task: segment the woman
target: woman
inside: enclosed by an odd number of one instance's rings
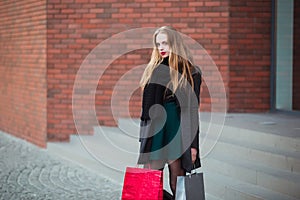
[[[177,31],[171,27],[165,26],[156,30],[153,36],[153,40],[154,46],[151,58],[144,72],[140,82],[143,92],[140,134],[140,149],[139,164],[149,164],[152,169],[156,169],[163,170],[166,163],[168,164],[170,179],[170,186],[173,194],[176,195],[176,186],[177,176],[183,176],[187,172],[191,172],[192,169],[200,167],[199,148],[199,121],[198,116],[200,87],[201,83],[201,72],[193,63],[192,56],[183,42],[183,39]]]

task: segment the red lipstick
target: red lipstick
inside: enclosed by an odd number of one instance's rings
[[[160,52],[160,53],[163,57],[166,53],[167,52]]]

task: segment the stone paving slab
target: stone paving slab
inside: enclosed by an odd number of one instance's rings
[[[81,167],[73,163],[54,156],[49,154],[44,150],[24,141],[9,135],[0,131],[0,200],[23,200],[36,199],[47,200],[56,199],[54,200],[84,199],[95,200],[93,199],[106,200],[106,199],[115,200],[120,199],[120,187],[113,182],[92,171]]]

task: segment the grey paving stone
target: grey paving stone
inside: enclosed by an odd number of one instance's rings
[[[104,199],[115,200],[120,199],[121,192],[118,186],[109,180],[102,177],[100,172],[98,174],[93,171],[83,168],[71,162],[53,156],[49,154],[44,150],[37,147],[22,140],[18,139],[0,131],[0,200],[27,200],[31,199],[50,200],[87,199],[91,200],[95,199],[106,200]]]

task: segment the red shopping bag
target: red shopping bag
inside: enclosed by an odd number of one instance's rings
[[[162,171],[158,170],[147,169],[143,168],[139,168],[127,167],[126,169],[122,193],[122,200],[162,200],[163,198],[163,176]]]

